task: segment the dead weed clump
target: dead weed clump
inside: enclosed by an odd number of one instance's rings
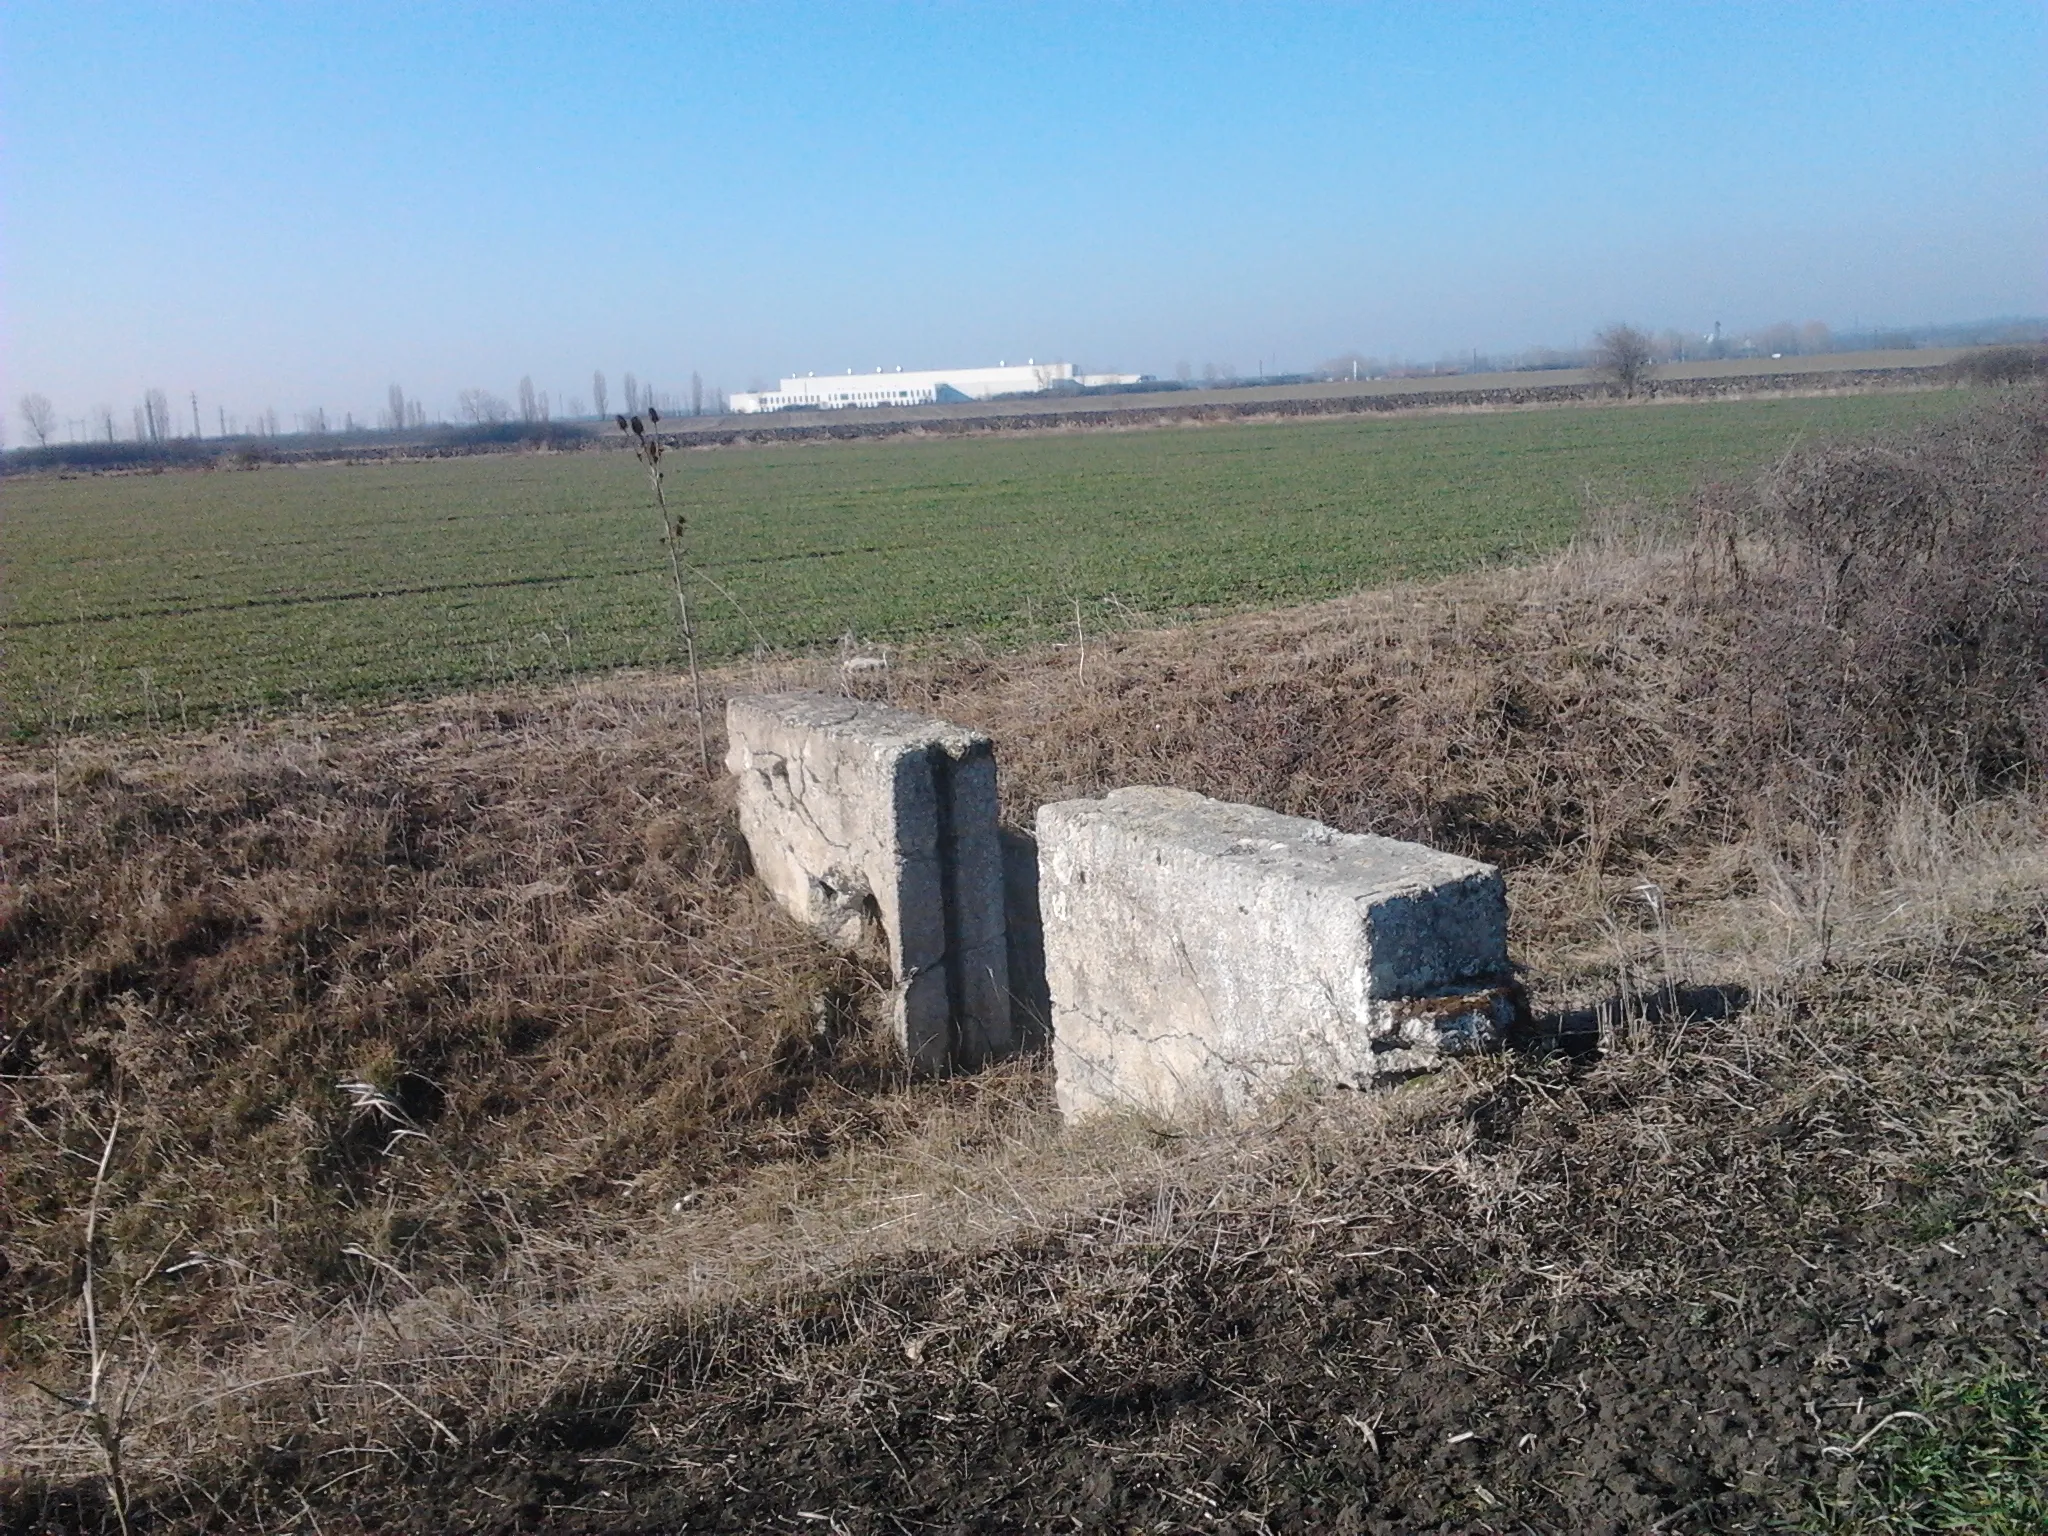
[[[2033,784],[2048,761],[2048,395],[2037,392],[1891,440],[1797,450],[1751,485],[1705,498],[1700,521],[1739,546],[1715,595],[1735,624],[1733,698],[1746,700],[1745,714],[1729,736],[1752,756],[1757,790],[1811,803],[1836,820],[1848,804],[1894,795],[1902,781],[1919,779],[1958,804]]]

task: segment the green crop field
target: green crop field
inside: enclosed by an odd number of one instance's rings
[[[1551,550],[1571,535],[1589,499],[1673,500],[1704,476],[1742,471],[1804,436],[1859,433],[1956,409],[1954,391],[1903,394],[1061,434],[818,444],[671,454],[669,492],[690,511],[689,558],[709,580],[694,581],[706,654],[949,634],[1009,645],[1070,631],[1077,600],[1089,627],[1223,608],[1279,604]],[[0,559],[4,559],[4,709],[13,735],[440,691],[633,664],[671,666],[680,655],[659,532],[639,467],[624,453],[586,453],[128,476],[14,479],[0,486]]]

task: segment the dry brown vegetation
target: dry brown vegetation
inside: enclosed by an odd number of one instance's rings
[[[1979,385],[2001,386],[2020,383],[2037,377],[2048,369],[2048,346],[2022,343],[1984,347],[1967,352],[1950,365],[1950,373],[1961,382]]]
[[[91,1273],[118,1321],[114,1383],[137,1403],[125,1449],[145,1522],[345,1528],[435,1501],[437,1525],[744,1529],[825,1501],[847,1528],[1040,1526],[1054,1517],[1207,1529],[1314,1528],[1628,1528],[1688,1508],[1738,1522],[1796,1503],[1919,1372],[2001,1362],[2039,1370],[2038,1327],[1849,1336],[1844,1309],[1935,1241],[2017,1276],[2042,1255],[2025,1156],[2042,1102],[2040,772],[2048,763],[2048,401],[2019,398],[1887,444],[1804,449],[1750,485],[1708,488],[1682,527],[1610,510],[1562,560],[1297,610],[1007,657],[952,654],[894,667],[891,696],[992,730],[1010,813],[1121,783],[1168,783],[1483,855],[1509,868],[1519,957],[1551,1027],[1590,1007],[1609,1048],[1597,1062],[1481,1061],[1391,1096],[1289,1103],[1254,1128],[1058,1130],[1040,1061],[950,1083],[910,1083],[874,1028],[880,972],[797,933],[753,890],[719,788],[697,775],[694,718],[671,681],[636,677],[176,738],[84,740],[11,756],[0,930],[1,1468],[30,1475],[0,1507],[26,1528],[96,1525],[105,1466],[70,1409],[27,1389],[80,1390],[79,1285]],[[1630,1440],[1682,1398],[1716,1445],[1814,1432],[1803,1454],[1676,1453]],[[1734,1335],[1754,1338],[1697,1379],[1644,1382],[1627,1362],[1654,1344],[1665,1376]],[[92,1252],[82,1217],[115,1107],[121,1121]],[[830,679],[819,663],[736,668],[721,688]],[[1681,982],[1750,1005],[1731,1019],[1681,1021]],[[1824,1384],[1844,1402],[1807,1427],[1796,1396]],[[1782,1382],[1752,1353],[1766,1337],[1803,1363]],[[271,1460],[227,1479],[210,1469],[260,1445]],[[1567,1443],[1552,1427],[1577,1413],[1611,1425]],[[1477,1412],[1469,1442],[1416,1430]],[[1976,1271],[1922,1267],[1959,1295]],[[1556,1484],[1626,1486],[1602,1504]],[[1741,1386],[1748,1408],[1699,1406]]]

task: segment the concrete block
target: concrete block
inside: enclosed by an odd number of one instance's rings
[[[1007,950],[1015,1041],[1018,1051],[1043,1050],[1050,1036],[1051,1003],[1046,988],[1043,934],[1039,900],[1039,869],[1036,841],[1030,834],[1004,829],[1001,834],[1004,868]]]
[[[898,985],[893,1005],[895,1026],[913,1065],[924,1071],[979,1065],[1013,1049],[1005,919],[1004,859],[998,836],[995,760],[986,735],[880,704],[812,694],[738,696],[728,701],[728,769],[736,776],[739,819],[759,876],[786,910],[836,944],[851,948],[878,930]]]
[[[1169,1118],[1241,1110],[1298,1076],[1359,1087],[1382,1073],[1429,1067],[1445,1054],[1498,1044],[1519,1002],[1507,965],[1505,884],[1496,868],[1411,843],[1340,833],[1314,822],[1166,788],[1127,788],[1105,798],[1048,804],[1037,813],[1041,911],[1059,1104],[1069,1118],[1116,1107]]]

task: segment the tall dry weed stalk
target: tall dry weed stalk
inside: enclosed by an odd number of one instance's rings
[[[638,413],[630,417],[622,414],[615,418],[621,431],[632,435],[636,456],[645,469],[663,528],[663,540],[669,556],[673,588],[678,606],[679,624],[690,674],[700,768],[707,778],[711,771],[703,692],[687,593],[683,577],[681,547],[686,518],[681,512],[671,512],[666,503],[662,462],[665,448],[659,437],[648,429],[659,424],[659,411],[650,405],[644,421]]]
[[[102,1315],[102,1226],[107,1182],[121,1130],[121,1108],[115,1104],[94,1165],[84,1224],[79,1299],[87,1344],[87,1379],[83,1396],[73,1396],[34,1382],[40,1392],[78,1418],[80,1429],[100,1457],[110,1505],[123,1536],[130,1532],[130,1502],[125,1451],[136,1401],[145,1386],[155,1362],[154,1350],[147,1353],[141,1366],[130,1368],[118,1389],[114,1382],[116,1358],[123,1338],[134,1321],[142,1287],[162,1263],[161,1253],[131,1290],[125,1304],[111,1320]]]

